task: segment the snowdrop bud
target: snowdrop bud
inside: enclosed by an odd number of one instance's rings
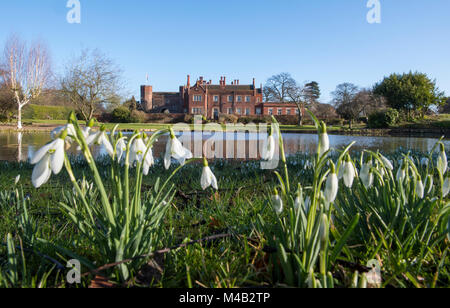
[[[88,123],[87,127],[91,128],[94,127],[95,123],[95,119],[91,119]]]
[[[297,196],[294,203],[294,209],[297,210],[302,206],[303,202],[303,190],[300,184],[298,184]]]
[[[16,176],[15,181],[15,185],[17,185],[19,183],[21,175],[20,174]]]
[[[444,146],[441,142],[440,147],[440,153],[438,158],[437,167],[441,174],[444,175],[446,172],[448,168],[448,162],[447,157]]]
[[[275,211],[278,215],[282,214],[283,210],[283,202],[281,198],[278,193],[277,189],[274,190],[274,194],[272,197],[272,203]]]
[[[326,214],[322,214],[321,220],[320,223],[320,230],[319,237],[320,235],[321,244],[324,245],[327,241],[328,240],[329,226],[328,218]]]
[[[333,203],[335,200],[337,196],[338,190],[338,180],[335,169],[335,165],[331,162],[331,171],[327,178],[324,196],[327,203]]]
[[[327,127],[325,123],[323,122],[322,121],[320,129],[319,142],[319,155],[320,157],[324,155],[325,153],[329,151],[330,147],[330,143],[328,134],[327,133]]]
[[[423,199],[424,197],[425,189],[422,181],[420,177],[419,177],[416,187],[416,194],[419,199]]]

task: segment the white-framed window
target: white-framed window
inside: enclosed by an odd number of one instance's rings
[[[282,115],[283,113],[283,109],[279,108],[277,111],[277,113],[278,115]]]
[[[196,102],[201,102],[202,100],[202,95],[194,95],[193,101]]]
[[[273,110],[271,107],[268,111],[269,115],[273,115]]]
[[[237,108],[237,112],[235,112],[239,115],[243,114],[242,113],[242,112],[241,108]]]
[[[233,102],[233,96],[231,95],[229,96],[228,97],[228,102]]]
[[[246,95],[245,100],[247,103],[251,102],[251,97],[250,96],[247,96]]]
[[[237,96],[237,102],[242,102],[242,96]]]
[[[300,113],[298,109],[297,108],[295,112],[297,116],[298,115],[300,114]]]
[[[261,108],[256,108],[256,115],[261,115],[262,113],[262,112]]]
[[[245,110],[245,114],[248,116],[250,116],[250,108],[246,108]]]
[[[219,96],[215,95],[213,98],[214,102],[219,102]]]
[[[291,115],[291,109],[287,109],[287,111],[286,109],[287,115]]]
[[[202,108],[192,108],[192,114],[202,114],[203,112],[202,113]]]
[[[233,113],[233,108],[228,108],[228,114],[232,115]]]

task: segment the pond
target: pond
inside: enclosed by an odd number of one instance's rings
[[[196,157],[200,157],[204,152],[209,157],[243,159],[259,159],[258,148],[262,147],[265,136],[251,133],[232,133],[208,134],[185,132],[178,135],[186,146],[192,150]],[[373,150],[379,150],[385,153],[394,152],[400,148],[429,152],[438,140],[434,138],[396,137],[375,137],[330,135],[330,143],[333,148],[341,148],[356,140],[354,150],[368,149]],[[0,132],[0,161],[27,161],[36,150],[51,140],[49,132],[29,133],[4,132]],[[287,133],[283,135],[287,154],[292,155],[298,153],[314,153],[317,146],[317,135]],[[165,150],[166,139],[162,138],[154,147],[154,157],[160,157]],[[105,155],[105,150],[99,147],[93,147],[94,156]],[[447,147],[450,148],[450,141],[444,141]],[[72,148],[68,152],[75,154],[76,150]]]

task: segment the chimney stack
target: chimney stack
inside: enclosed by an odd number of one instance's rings
[[[190,75],[187,75],[187,86],[189,89],[190,85]]]
[[[224,75],[223,80],[223,85],[226,86],[226,78]]]

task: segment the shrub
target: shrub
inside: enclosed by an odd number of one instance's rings
[[[130,121],[133,123],[145,123],[146,121],[146,113],[142,111],[134,110],[131,113],[130,117]]]
[[[376,112],[374,113],[369,116],[368,124],[370,128],[388,128],[398,123],[400,119],[400,115],[398,111],[394,109],[385,109],[387,110]]]
[[[129,109],[125,107],[119,107],[115,109],[114,109],[112,113],[112,118],[113,122],[118,123],[128,123],[132,122],[131,119],[131,113]]]

